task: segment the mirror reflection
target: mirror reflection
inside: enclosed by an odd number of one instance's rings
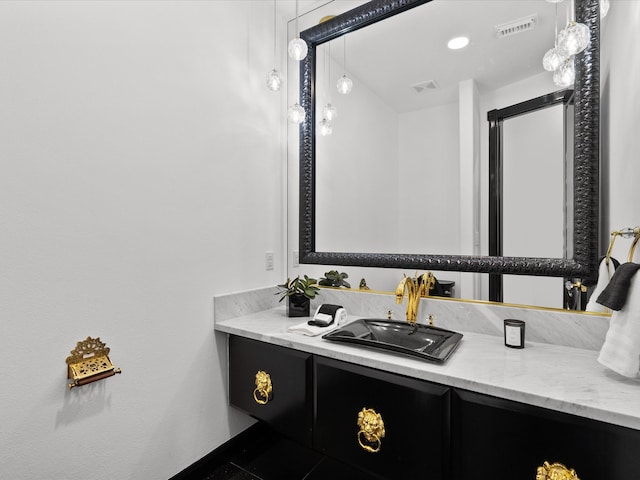
[[[571,233],[566,227],[571,224],[574,207],[571,184],[573,180],[572,145],[566,138],[573,138],[573,90],[564,90],[489,112],[490,131],[489,178],[489,255],[555,257],[570,257]],[[568,293],[564,287],[565,281],[561,278],[535,279],[529,276],[509,277],[494,274],[489,276],[489,300],[522,303],[522,299],[537,302],[544,298],[555,307],[574,305],[568,302]]]
[[[479,173],[485,172],[488,152],[486,111],[557,90],[549,73],[543,70],[541,60],[554,36],[556,6],[544,1],[440,1],[436,0],[317,46],[316,56],[316,122],[322,122],[324,108],[331,103],[338,115],[331,120],[332,134],[323,137],[319,126],[316,131],[316,246],[319,251],[426,252],[455,255],[487,254],[486,236],[486,210],[481,211],[488,187],[477,178],[471,178],[459,160],[464,124],[475,121],[474,150],[478,151]],[[469,203],[477,217],[476,241],[462,241],[462,225]],[[347,95],[338,94],[336,82],[346,73],[354,82],[354,89]],[[463,35],[470,39],[469,46],[459,50],[447,49],[447,40]],[[557,150],[555,170],[562,172],[563,150],[562,146]],[[519,32],[498,37],[498,29],[517,28],[521,25]],[[465,89],[476,93],[473,104],[466,104]],[[562,216],[563,200],[561,190],[555,209]],[[561,25],[566,19],[565,8],[559,8],[558,16]],[[551,256],[529,251],[517,255]],[[534,128],[547,128],[542,120],[533,124]],[[470,182],[472,191],[462,190]],[[562,242],[561,229],[555,232]]]
[[[487,256],[488,140],[487,111],[558,90],[550,74],[542,69],[542,56],[553,42],[557,6],[541,1],[490,1],[436,0],[315,45],[315,139],[315,252],[406,252],[416,254]],[[320,136],[321,111],[330,103],[337,111],[330,135]],[[446,48],[447,39],[464,34],[472,39],[465,49],[453,51]],[[556,205],[555,210],[562,218],[564,203],[564,181],[558,179],[559,191],[549,196]],[[337,79],[346,74],[353,80],[353,91],[343,96],[336,89]],[[560,147],[551,170],[563,172],[564,148]],[[543,256],[516,244],[517,256]],[[562,245],[565,226],[553,229],[558,245]],[[557,9],[557,21],[562,27],[567,19],[564,7]],[[505,33],[511,27],[519,33],[497,36],[498,29]],[[446,272],[445,277],[459,277],[458,272]],[[547,255],[551,258],[562,258],[562,252]],[[485,287],[473,291],[486,291]]]

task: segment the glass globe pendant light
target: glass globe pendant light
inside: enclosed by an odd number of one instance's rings
[[[274,68],[267,74],[266,81],[267,86],[269,90],[274,91],[279,91],[281,87],[282,83],[282,76],[278,70]]]
[[[558,37],[558,49],[563,53],[567,55],[575,55],[583,51],[590,44],[590,32],[588,27],[584,24],[572,21],[566,28],[559,32]]]
[[[337,116],[337,110],[335,106],[333,106],[329,101],[324,107],[322,111],[322,115],[324,119],[325,118],[330,121],[335,119]]]
[[[558,33],[557,38],[557,47],[559,51],[567,56],[575,55],[583,51],[590,43],[590,32],[588,26],[584,24],[576,22],[573,1],[571,1],[567,8],[571,10],[568,16],[570,20],[565,28]]]
[[[266,84],[268,89],[272,91],[279,91],[281,87],[283,81],[282,76],[278,70],[274,67],[266,76]],[[276,19],[276,0],[274,0],[274,27],[273,31],[274,39],[274,64],[276,59],[276,40],[277,36]]]
[[[295,5],[295,17],[296,37],[291,40],[288,45],[288,53],[289,57],[296,61],[300,61],[304,59],[307,55],[308,49],[307,45],[305,41],[299,37],[298,22],[298,0],[296,0]]]
[[[303,40],[299,38],[298,19],[298,0],[295,1],[295,25],[297,37],[290,41],[288,47],[288,54],[293,59],[299,61],[305,58],[307,54],[307,45]],[[296,102],[288,108],[287,113],[288,122],[299,125],[305,121],[306,115],[305,109],[297,102]]]
[[[297,61],[301,61],[307,56],[308,48],[306,42],[299,37],[296,37],[289,42],[288,47],[288,53],[291,58]]]
[[[554,47],[546,52],[543,58],[543,68],[548,71],[552,72],[557,70],[568,57],[567,55],[566,55],[557,48],[557,33],[558,35],[557,21],[558,17],[557,10],[558,9],[557,2],[551,2],[555,4],[555,34]]]
[[[337,110],[335,106],[331,103],[330,94],[330,90],[328,86],[331,82],[331,59],[330,50],[331,44],[327,43],[323,57],[323,68],[326,73],[326,79],[323,86],[325,91],[327,92],[327,101],[326,105],[322,108],[322,117],[330,122],[337,117]],[[328,56],[328,62],[326,61]]]
[[[331,123],[328,119],[324,118],[318,123],[318,130],[317,128],[318,133],[322,136],[327,136],[332,134],[332,125]]]
[[[322,136],[326,136],[331,135],[333,130],[332,128],[331,119],[334,118],[337,111],[331,104],[329,100],[322,110],[322,118],[317,125],[316,133]],[[327,56],[329,56],[329,65],[330,63],[330,42],[324,47],[323,58],[323,91],[327,91],[327,99],[328,97],[328,90],[327,86],[330,81],[330,68],[327,68]]]
[[[568,87],[574,83],[575,79],[575,70],[574,66],[573,57],[569,57],[554,73],[553,78],[555,84],[559,87],[564,88]]]
[[[353,84],[352,80],[345,75],[344,75],[338,80],[337,85],[337,89],[339,93],[344,94],[348,94],[352,91],[353,85]]]
[[[344,72],[342,77],[338,80],[337,84],[337,88],[338,92],[344,95],[348,94],[352,91],[353,85],[352,81],[346,74],[346,37],[347,36],[343,35],[343,68]]]
[[[545,53],[543,60],[543,66],[545,70],[552,72],[557,70],[567,58],[567,56],[562,54],[555,46]]]
[[[296,103],[288,108],[287,116],[290,123],[296,124],[300,124],[304,122],[306,115],[304,108],[296,102]]]

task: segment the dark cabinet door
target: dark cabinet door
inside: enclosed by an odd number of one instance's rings
[[[278,431],[306,446],[311,446],[312,434],[312,358],[311,354],[231,335],[229,339],[229,403],[243,410],[258,419],[265,421]],[[268,392],[256,383],[257,375],[264,382],[264,375],[268,376],[272,386]]]
[[[314,431],[314,445],[317,450],[383,478],[396,480],[409,479],[414,480],[423,479],[438,480],[448,478],[449,460],[449,388],[356,365],[315,356],[316,400],[316,419]],[[375,412],[384,425],[384,435],[368,435],[358,423],[359,415],[363,408]]]
[[[627,480],[640,478],[640,432],[622,427],[506,400],[464,391],[454,390],[452,402],[452,417],[453,478],[457,480],[493,480],[497,478],[536,479],[536,469],[546,461],[552,463],[558,462],[575,471],[581,480]]]

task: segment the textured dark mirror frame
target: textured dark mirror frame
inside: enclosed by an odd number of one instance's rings
[[[600,83],[599,44],[600,33],[599,0],[576,0],[576,19],[589,27],[591,34],[591,45],[576,57],[574,158],[574,178],[573,259],[554,258],[446,255],[414,253],[318,252],[315,247],[315,122],[316,118],[314,93],[316,46],[342,35],[426,3],[431,0],[374,0],[302,32],[301,37],[308,43],[309,53],[300,66],[300,103],[307,113],[307,119],[300,127],[299,230],[299,263],[313,264],[493,273],[582,278],[592,275],[597,270],[599,215],[599,87]]]

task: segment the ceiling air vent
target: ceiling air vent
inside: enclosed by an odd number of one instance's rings
[[[438,83],[434,80],[428,80],[411,85],[410,87],[416,94],[420,94],[428,90],[434,90],[439,88]]]
[[[506,23],[499,25],[495,26],[497,37],[501,38],[534,29],[538,21],[537,14],[533,14],[526,17]]]

